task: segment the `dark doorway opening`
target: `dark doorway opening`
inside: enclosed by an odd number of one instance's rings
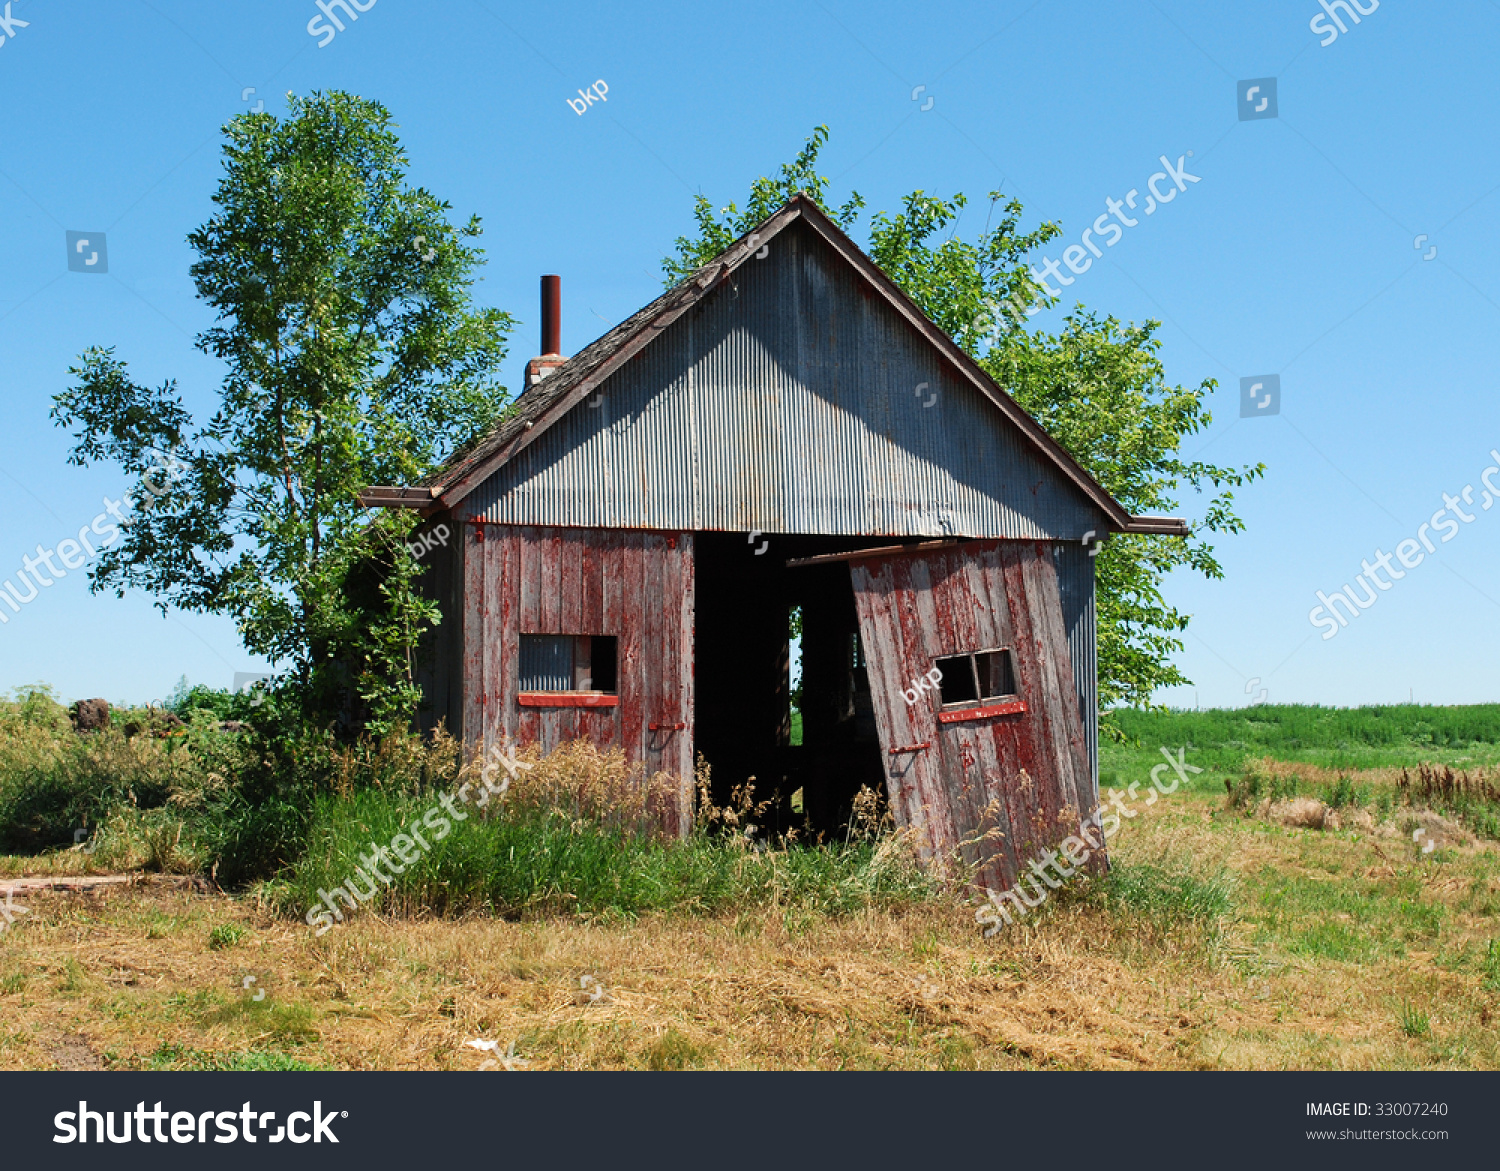
[[[778,536],[701,532],[695,535],[695,754],[709,762],[714,803],[727,804],[735,787],[754,777],[756,800],[776,799],[760,820],[762,830],[774,833],[794,829],[831,840],[845,837],[855,795],[863,785],[884,793],[885,773],[874,717],[848,566],[836,563],[788,568],[786,561],[871,546],[878,542],[806,536]],[[793,744],[790,614],[800,609],[800,744]]]

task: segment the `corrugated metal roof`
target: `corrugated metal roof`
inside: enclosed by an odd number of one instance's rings
[[[420,487],[430,489],[435,496],[447,495],[497,456],[503,456],[516,440],[526,434],[547,416],[548,411],[582,383],[611,363],[630,342],[640,339],[656,319],[675,315],[697,298],[701,284],[711,284],[720,265],[705,266],[599,338],[532,387],[525,388],[505,420],[487,436],[453,456],[444,466],[420,481]]]
[[[782,232],[767,259],[743,267],[604,382],[594,395],[492,471],[464,502],[464,512],[489,522],[817,534],[1072,539],[1108,527],[1102,512],[1079,488],[1059,475],[1030,442],[881,300],[866,296],[862,281],[812,231]]]
[[[1183,522],[1132,517],[964,353],[807,197],[799,194],[766,222],[522,394],[510,416],[496,430],[421,483],[422,492],[403,496],[372,488],[368,503],[412,506],[411,495],[451,509],[522,452],[542,444],[530,461],[541,466],[560,459],[563,446],[584,441],[593,446],[577,453],[604,501],[580,502],[565,488],[537,484],[534,493],[556,495],[544,512],[552,523],[679,525],[682,517],[702,518],[710,528],[761,528],[766,531],[958,532],[958,518],[984,510],[967,474],[948,469],[952,483],[936,483],[935,460],[922,458],[924,444],[934,457],[952,457],[953,445],[994,443],[994,425],[973,428],[975,410],[1000,414],[1012,424],[1011,451],[973,450],[962,462],[1021,456],[1044,469],[1045,478],[1067,482],[1105,517],[1104,527],[1128,530],[1147,520],[1151,531],[1186,532]],[[822,407],[802,395],[791,410],[772,408],[789,388],[783,364],[768,358],[766,341],[794,344],[785,331],[814,325],[835,339],[844,322],[817,316],[820,289],[808,287],[795,315],[741,291],[757,283],[757,252],[798,222],[807,226],[847,263],[842,275],[829,268],[825,282],[874,294],[894,313],[861,315],[862,363],[819,386]],[[587,424],[553,434],[559,421],[579,411],[611,411],[609,402],[583,402],[635,357],[641,360],[641,387],[651,370],[658,393],[689,396],[694,410],[688,430],[656,414],[662,404],[635,403],[639,444],[630,452],[610,443],[611,430]],[[701,367],[680,350],[668,353],[660,341],[689,331],[669,328],[727,284],[733,284],[747,325],[714,352],[699,351]],[[771,490],[798,474],[795,449],[777,441],[788,426],[813,428],[833,441],[818,446],[820,458],[835,461],[819,479],[832,497],[801,500],[797,519],[766,512],[788,494]],[[968,411],[955,421],[949,411],[914,417],[896,382],[910,374],[911,355],[892,370],[889,346],[900,337],[910,349],[912,331],[926,342],[929,380],[966,402]],[[827,527],[835,515],[845,522],[870,501],[867,487],[873,476],[907,502],[906,526],[869,514],[854,530]],[[847,396],[872,382],[890,387],[888,428],[857,427]],[[985,525],[997,535],[1042,535],[1058,527],[1044,519],[1033,526]],[[734,387],[740,378],[762,379],[748,404]],[[705,499],[705,485],[734,486],[726,499]],[[555,520],[582,506],[593,520]],[[637,491],[643,498],[621,513],[625,498]],[[947,516],[930,512],[933,500],[943,500]],[[630,458],[651,461],[649,478],[645,466],[629,467]],[[895,427],[911,427],[896,441]]]

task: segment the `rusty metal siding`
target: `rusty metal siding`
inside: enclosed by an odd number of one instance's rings
[[[1053,549],[1057,572],[1063,616],[1089,756],[1093,803],[1098,801],[1099,766],[1098,745],[1100,713],[1097,650],[1097,628],[1095,560],[1082,543],[1060,542]]]
[[[552,750],[570,739],[587,738],[602,749],[622,747],[628,761],[650,773],[665,771],[679,778],[677,804],[667,817],[669,830],[683,834],[690,825],[692,790],[693,534],[547,527],[516,527],[469,523],[462,526],[467,599],[463,663],[466,737],[492,743],[506,737]],[[608,634],[617,638],[617,707],[522,707],[519,702],[519,647],[521,634]]]
[[[749,262],[612,376],[601,388],[499,469],[463,503],[469,514],[495,523],[860,535],[1079,539],[1088,530],[1105,528],[1098,509],[968,382],[960,379],[925,340],[807,228],[793,228],[778,236],[765,259]]]
[[[889,795],[900,825],[915,829],[925,858],[958,859],[981,886],[1008,888],[1043,849],[1077,832],[1089,798],[1088,763],[1053,560],[1047,543],[989,541],[853,561],[851,572],[883,753],[887,754]],[[922,691],[914,704],[903,693],[940,658],[999,646],[1013,647],[1018,694],[1027,710],[949,723],[939,721],[937,696]]]

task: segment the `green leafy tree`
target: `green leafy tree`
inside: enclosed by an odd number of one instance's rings
[[[284,666],[306,712],[327,714],[353,688],[377,731],[403,724],[419,700],[411,661],[419,635],[440,617],[414,586],[421,568],[405,547],[414,518],[400,509],[371,516],[355,499],[367,485],[412,483],[496,422],[507,398],[495,379],[514,320],[503,311],[474,308],[469,292],[483,257],[477,216],[457,228],[449,222],[450,205],[406,180],[407,161],[390,114],[378,103],[336,91],[289,99],[288,114],[246,113],[225,126],[224,169],[210,220],[188,237],[198,257],[191,270],[199,295],[218,315],[195,344],[227,367],[212,415],[197,425],[173,379],[154,389],[135,382],[112,348],[87,350],[70,372],[76,382],[54,398],[53,418],[73,431],[72,464],[111,460],[138,481],[123,538],[103,550],[91,574],[93,590],[145,588],[165,607],[233,616],[247,648]]]
[[[1212,422],[1205,401],[1217,384],[1210,378],[1193,388],[1169,385],[1159,358],[1158,321],[1130,325],[1077,307],[1057,334],[1027,328],[1027,318],[1051,302],[1025,263],[1029,254],[1062,232],[1047,221],[1028,233],[1020,230],[1023,205],[991,192],[988,219],[972,243],[960,239],[955,227],[968,202],[961,193],[945,200],[916,190],[895,213],[874,214],[866,250],[883,271],[1061,443],[1117,499],[1135,514],[1172,513],[1185,490],[1213,492],[1188,538],[1120,535],[1103,546],[1096,560],[1101,706],[1151,707],[1158,688],[1190,682],[1170,661],[1190,620],[1163,597],[1162,584],[1171,570],[1185,566],[1214,579],[1224,576],[1209,538],[1244,528],[1234,509],[1233,491],[1263,475],[1264,465],[1227,467],[1181,458],[1182,443]],[[694,205],[698,236],[678,238],[676,255],[663,263],[670,282],[681,278],[755,226],[801,190],[848,231],[865,203],[857,194],[835,211],[827,204],[827,182],[815,169],[829,131],[821,125],[777,178],[757,178],[744,213],[732,203],[718,212],[701,194]]]
[[[742,213],[733,202],[716,213],[710,200],[700,193],[695,200],[694,216],[698,231],[697,237],[679,237],[676,241],[677,255],[663,260],[663,267],[669,284],[677,282],[717,256],[731,244],[770,216],[799,191],[807,193],[846,231],[852,226],[865,202],[856,192],[841,208],[833,209],[825,203],[827,180],[816,173],[817,155],[829,136],[827,127],[819,126],[793,161],[782,166],[776,178],[761,177],[753,182],[746,208]]]

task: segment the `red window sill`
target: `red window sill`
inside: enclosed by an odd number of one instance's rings
[[[1027,712],[1028,708],[1024,701],[1017,700],[1000,703],[938,712],[938,720],[942,723],[950,723],[972,721],[997,716]]]
[[[520,692],[518,698],[519,705],[526,707],[566,707],[605,708],[618,706],[619,700],[618,695],[556,692]]]

